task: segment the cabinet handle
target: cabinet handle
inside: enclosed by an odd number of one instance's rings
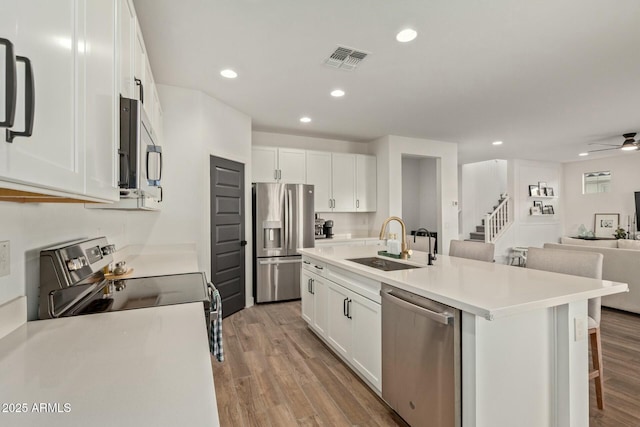
[[[311,279],[311,292],[314,296],[315,295],[315,291],[314,287],[315,279]]]
[[[160,203],[163,201],[163,188],[162,186],[158,186],[158,187],[160,191],[160,200],[157,202]]]
[[[12,42],[4,38],[0,38],[0,44],[5,46],[5,63],[6,67],[5,74],[5,120],[0,123],[0,127],[5,127],[9,128],[13,126],[15,117],[16,101],[17,97],[16,70],[16,58],[15,56]]]
[[[323,267],[316,265],[314,265],[315,268],[321,270],[323,270]]]
[[[140,101],[143,105],[144,103],[144,87],[142,82],[141,79],[137,78],[134,75],[134,81],[136,86],[140,86]]]
[[[310,264],[310,262],[305,260],[302,262],[305,264]]]
[[[359,208],[359,201],[357,198],[356,203],[356,208]]]
[[[282,179],[281,174],[281,170],[278,170],[278,179],[280,180]]]
[[[347,306],[348,298],[345,298],[343,302],[343,315],[346,317],[348,317],[347,310]]]
[[[352,319],[352,318],[350,314],[350,305],[352,301],[350,298],[347,302],[347,318]]]
[[[6,135],[6,141],[12,144],[14,137],[29,137],[32,135],[33,129],[35,110],[34,76],[31,62],[28,57],[16,56],[16,62],[23,62],[25,65],[25,130],[16,132],[7,128]]]
[[[274,169],[274,180],[277,180],[278,178],[278,170],[276,169]]]
[[[311,279],[308,279],[308,292],[311,293]]]

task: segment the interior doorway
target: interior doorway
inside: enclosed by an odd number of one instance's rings
[[[223,304],[223,316],[225,317],[238,311],[245,307],[245,249],[246,245],[245,234],[244,165],[240,163],[218,157],[210,156],[210,221],[211,269],[212,281],[220,293]]]

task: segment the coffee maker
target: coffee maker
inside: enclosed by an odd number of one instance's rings
[[[333,236],[333,231],[334,221],[332,220],[326,220],[324,223],[323,227],[323,231],[325,236],[325,238],[332,238]]]
[[[315,222],[315,239],[318,239],[325,238],[324,229],[325,220],[321,218],[318,218],[317,214],[316,213]]]

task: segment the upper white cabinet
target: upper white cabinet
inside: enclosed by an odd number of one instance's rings
[[[374,212],[377,208],[377,160],[375,156],[358,154],[356,157],[356,211],[361,212]]]
[[[64,0],[53,2],[45,0],[24,1],[12,0],[4,2],[0,10],[0,36],[12,42],[17,58],[16,113],[11,132],[18,132],[11,142],[6,141],[5,132],[2,128],[0,147],[0,187],[23,192],[33,192],[41,195],[72,196],[88,199],[116,200],[118,196],[114,175],[115,148],[114,141],[115,92],[114,88],[115,64],[114,52],[116,4],[111,0]],[[0,83],[1,121],[6,115],[4,108],[6,96],[5,83],[8,76],[3,74]],[[6,50],[3,46],[0,50],[0,69],[5,70],[7,58]],[[31,136],[19,136],[25,129],[32,120]],[[33,102],[28,94],[33,83]]]
[[[136,98],[138,97],[134,80],[134,59],[135,51],[136,17],[134,8],[130,0],[118,0],[119,13],[118,30],[118,40],[119,80],[119,91],[122,96],[128,98]]]
[[[356,155],[352,154],[332,153],[332,212],[352,212],[356,211]]]
[[[252,149],[252,182],[259,182],[305,183],[305,177],[306,163],[304,150],[285,148],[254,146]]]
[[[306,151],[306,183],[314,186],[314,206],[316,212],[330,212],[332,205],[332,191],[331,186],[332,182],[331,163],[331,153],[327,152],[311,151]]]

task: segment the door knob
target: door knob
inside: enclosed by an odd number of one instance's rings
[[[247,245],[247,241],[245,240],[241,240],[240,243],[241,246],[245,246]]]

